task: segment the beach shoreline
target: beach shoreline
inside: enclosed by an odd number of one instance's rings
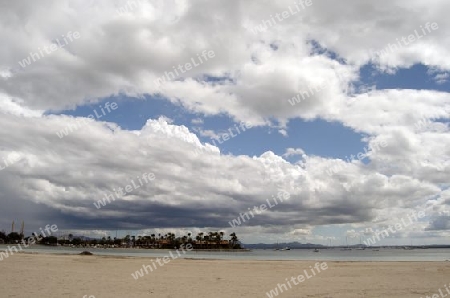
[[[233,259],[211,258],[202,258],[190,257],[188,255],[179,259],[197,261],[195,260],[208,261],[236,261],[253,262],[251,261],[260,262],[319,262],[324,261],[332,263],[439,263],[446,262],[450,267],[450,256],[448,260],[443,261],[441,260],[425,260],[427,261],[419,260],[398,260],[394,261],[386,260],[367,260],[363,261],[357,260],[330,260],[322,259],[318,258],[313,260],[305,260],[275,259],[269,259],[265,260],[257,259]],[[93,253],[92,255],[86,255],[86,257],[113,258],[122,259],[126,258],[135,259],[153,259],[162,256],[158,255],[153,256],[145,255],[140,256],[132,255],[115,255],[97,254],[95,252],[89,251]],[[67,252],[59,253],[40,252],[30,251],[21,251],[17,254],[23,254],[53,256],[79,256],[81,252],[75,251],[72,253]],[[170,250],[161,250],[161,255],[165,252]]]

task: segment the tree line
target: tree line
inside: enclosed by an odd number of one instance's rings
[[[7,235],[4,231],[0,231],[0,244],[16,244],[23,240],[28,241],[31,237],[35,238],[35,242],[39,244],[54,245],[56,245],[58,241],[57,237],[53,236],[41,237],[37,237],[38,235],[34,233],[33,234],[33,235],[28,237],[24,237],[24,235],[17,232],[12,232],[8,234]]]
[[[53,236],[44,237],[37,243],[50,245],[77,246],[92,246],[115,247],[153,248],[160,249],[169,249],[178,248],[183,244],[191,244],[194,249],[241,249],[241,243],[234,232],[229,235],[229,239],[225,239],[225,235],[223,231],[217,232],[200,232],[195,236],[191,233],[178,237],[173,233],[142,235],[135,236],[127,235],[122,238],[113,238],[110,236],[99,239],[93,239],[82,236],[75,236],[71,234],[61,238]],[[24,237],[24,235],[14,232],[7,234],[3,231],[0,231],[0,243],[9,244],[14,244],[18,243],[22,240],[27,240],[31,237]]]
[[[128,235],[122,238],[113,238],[110,236],[99,239],[88,239],[80,237],[74,237],[71,233],[67,239],[59,240],[59,243],[63,245],[90,245],[88,246],[98,245],[110,247],[126,247],[145,248],[168,249],[178,248],[183,244],[191,244],[194,249],[241,249],[241,244],[237,236],[234,232],[229,235],[229,239],[224,238],[224,232],[210,232],[206,233],[202,232],[198,233],[195,237],[190,233],[178,237],[173,233],[170,232],[165,234],[158,233],[147,235],[140,235],[136,236]]]

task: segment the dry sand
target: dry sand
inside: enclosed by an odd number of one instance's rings
[[[130,274],[142,268],[143,264],[151,264],[151,258],[108,257],[96,256],[26,254],[21,253],[12,256],[0,262],[0,297],[41,297],[45,298],[74,297],[106,298],[113,297],[228,297],[267,297],[266,292],[293,276],[297,276],[315,263],[311,261],[252,261],[224,260],[189,260],[177,259],[136,280]],[[328,269],[281,294],[277,297],[320,297],[324,298],[337,297],[420,297],[433,294],[450,282],[450,262],[327,262]]]

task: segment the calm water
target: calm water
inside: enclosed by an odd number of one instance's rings
[[[324,249],[317,253],[306,249],[294,249],[289,251],[258,250],[254,250],[247,252],[207,252],[203,251],[195,252],[196,251],[188,252],[181,258],[208,259],[250,260],[318,260],[341,261],[443,261],[450,260],[450,249],[416,249],[412,250],[394,249],[381,249],[375,252],[371,249],[361,250],[342,251],[339,249]],[[145,257],[161,257],[169,254],[169,250],[126,249],[106,249],[54,247],[40,246],[36,245],[23,250],[27,252],[59,254],[77,254],[82,251],[87,250],[97,255],[120,256]],[[0,250],[4,250],[8,247],[0,244]]]

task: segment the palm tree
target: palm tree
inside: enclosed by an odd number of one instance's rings
[[[236,244],[239,240],[238,237],[237,237],[235,232],[232,233],[228,236],[232,237],[230,239],[231,248],[234,248]]]
[[[223,239],[224,233],[225,232],[221,231],[219,233],[219,246],[221,242]]]
[[[197,235],[196,238],[196,240],[197,248],[200,243],[201,246],[201,241],[202,237],[199,236],[201,235]]]
[[[152,237],[150,236],[145,236],[143,242],[144,240],[144,244],[147,249],[149,247],[149,243],[153,242],[152,241]]]
[[[200,247],[202,247],[202,241],[204,240],[203,235],[204,237],[204,233],[203,232],[199,232],[197,237],[201,238],[200,239]]]
[[[206,248],[208,248],[209,240],[210,240],[210,236],[206,235],[204,235],[204,240],[206,244]]]
[[[214,235],[214,239],[216,243],[216,247],[219,248],[220,248],[220,245],[221,237],[219,233],[220,232],[215,232],[213,233]]]
[[[173,248],[173,246],[175,243],[175,234],[170,232],[168,232],[168,233],[161,237],[161,239],[166,239],[167,241],[167,245],[171,248]]]
[[[129,245],[131,237],[130,239],[130,235],[126,235],[124,239],[124,241],[127,247]]]
[[[142,236],[138,235],[138,241],[137,242],[139,246],[142,246]]]
[[[170,238],[169,240],[172,247],[176,245],[176,237],[174,233],[168,233],[170,234]]]
[[[209,240],[210,242],[211,240],[211,242],[215,240],[215,232],[210,232],[212,231],[208,232]]]

